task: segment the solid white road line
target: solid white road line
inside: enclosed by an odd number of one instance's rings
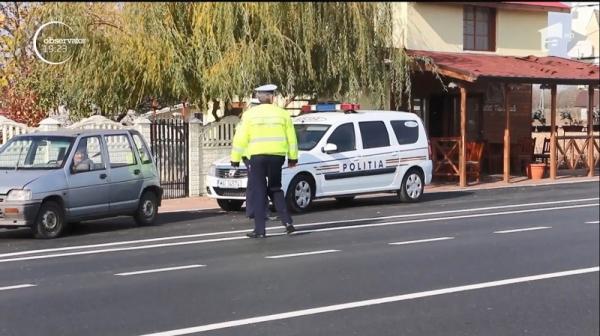
[[[302,256],[311,255],[322,254],[327,253],[340,252],[340,250],[323,250],[321,251],[305,252],[301,253],[291,254],[280,255],[272,256],[267,256],[264,258],[271,259],[275,259],[291,257]]]
[[[581,199],[519,204],[490,207],[452,210],[434,212],[406,214],[399,215],[365,218],[331,221],[300,224],[294,226],[298,228],[310,226],[331,224],[344,223],[351,223],[363,221],[383,220],[396,218],[419,217],[433,215],[450,214],[454,213],[471,212],[503,209],[517,207],[537,206],[546,205],[568,203],[581,202],[599,200],[600,198],[587,198]],[[170,236],[146,239],[116,242],[87,245],[73,246],[57,248],[33,250],[16,252],[0,254],[0,258],[13,256],[51,252],[67,251],[71,250],[84,249],[132,244],[155,242],[169,240],[186,239],[220,235],[244,233],[252,231],[251,229],[242,230],[226,231],[187,235]],[[272,230],[283,228],[280,225],[266,228]]]
[[[294,225],[297,227],[319,225],[342,223],[347,223],[371,220],[381,220],[398,218],[417,217],[432,215],[438,215],[468,212],[494,210],[523,207],[532,206],[537,206],[559,204],[591,201],[600,200],[600,198],[587,198],[583,199],[568,200],[530,203],[516,204],[500,206],[465,209],[450,210],[433,212],[396,215],[390,216],[385,216],[369,218],[364,218],[334,221],[320,222]]]
[[[345,226],[300,231],[301,233],[334,231],[339,230],[349,230],[365,228],[386,226],[413,223],[425,222],[446,221],[467,218],[473,218],[514,214],[521,213],[548,211],[570,209],[589,207],[597,207],[597,204],[584,204],[582,205],[574,205],[559,207],[532,209],[512,211],[478,214],[455,216],[431,218],[391,222]],[[248,239],[245,235],[232,237],[211,239],[158,244],[97,250],[73,252],[69,253],[33,256],[5,259],[0,259],[0,263],[18,261],[44,259],[58,257],[93,254],[122,251],[139,250],[144,249],[164,247],[187,245],[226,241]]]
[[[21,285],[17,285],[4,287],[0,287],[0,291],[7,290],[23,288],[31,287],[35,287],[37,285],[29,284],[23,284]]]
[[[548,229],[552,227],[529,227],[531,228],[526,228],[509,230],[499,231],[495,231],[494,233],[502,234],[507,233],[521,232],[528,231],[532,231],[537,230]]]
[[[135,275],[151,273],[162,272],[178,270],[188,269],[195,268],[204,267],[207,265],[185,265],[187,266],[183,266],[164,268],[139,271],[132,272],[118,273],[114,275],[120,276],[124,276]]]
[[[297,317],[350,309],[388,303],[433,296],[467,291],[508,285],[554,278],[597,272],[599,271],[599,266],[595,267],[535,275],[467,285],[399,295],[367,300],[350,302],[333,305],[293,311],[282,313],[262,316],[198,326],[143,335],[145,336],[176,336],[228,328],[278,320],[288,319]]]
[[[588,224],[599,224],[600,222],[600,221],[591,221],[587,222],[584,223]]]
[[[454,237],[441,237],[439,238],[425,239],[421,240],[407,241],[399,242],[389,243],[389,245],[400,245],[411,244],[429,242],[445,240],[454,239]]]
[[[426,222],[445,221],[459,219],[484,217],[515,214],[548,211],[592,207],[597,207],[599,204],[586,204],[582,205],[576,205],[559,207],[545,208],[521,210],[501,212],[467,215],[430,218],[401,221],[377,223],[348,226],[343,226],[309,230],[301,230],[301,233],[334,231],[341,230],[358,229],[363,228],[385,226],[402,224]]]
[[[215,239],[199,240],[171,243],[148,245],[137,246],[131,247],[127,247],[108,249],[85,251],[67,253],[59,254],[55,254],[36,256],[23,257],[6,259],[0,259],[0,263],[16,261],[31,260],[53,258],[58,257],[82,255],[97,254],[102,253],[122,251],[126,251],[146,249],[164,247],[187,245],[206,243],[215,242],[236,240],[245,239],[250,239],[245,236],[238,236],[236,237],[232,237]]]

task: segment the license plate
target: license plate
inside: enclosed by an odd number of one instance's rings
[[[242,180],[236,179],[222,179],[218,180],[218,185],[220,188],[235,189],[242,188]]]

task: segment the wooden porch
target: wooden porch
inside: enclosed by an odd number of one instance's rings
[[[584,168],[589,176],[594,176],[595,167],[600,163],[599,135],[595,134],[592,115],[594,90],[598,89],[598,66],[554,57],[511,57],[490,55],[409,51],[412,56],[431,57],[448,90],[432,89],[435,85],[435,80],[431,73],[435,70],[425,64],[426,76],[417,80],[415,93],[417,97],[415,112],[420,113],[429,129],[434,164],[433,177],[457,177],[460,187],[465,187],[468,180],[480,181],[483,169],[491,175],[495,166],[502,165],[503,182],[510,183],[513,171],[525,175],[528,163],[539,161],[547,163],[550,179],[557,179],[557,169],[564,168],[573,171]],[[557,85],[587,85],[589,96],[587,131],[585,135],[558,136],[556,132],[551,132],[545,146],[540,146],[541,152],[536,150],[535,138],[532,138],[531,115],[531,84],[544,84],[551,92],[551,129],[556,129],[557,103]],[[432,99],[433,95],[444,96],[446,102],[450,96],[450,107],[439,108]]]

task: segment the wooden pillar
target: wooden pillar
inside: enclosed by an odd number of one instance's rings
[[[465,87],[461,85],[460,90],[460,139],[461,137],[459,156],[459,187],[467,187],[466,161],[466,127],[467,113],[466,109],[467,101],[467,91]]]
[[[556,126],[556,118],[557,96],[557,85],[552,83],[551,88],[551,118],[550,151],[550,179],[556,179],[557,173],[557,151],[556,134],[555,130]]]
[[[504,157],[503,168],[503,179],[505,183],[509,183],[510,175],[510,119],[509,96],[510,88],[508,83],[505,83],[503,88],[504,94],[504,105],[506,120],[505,120],[504,143],[504,152],[503,159]]]
[[[588,164],[589,169],[588,174],[589,178],[594,176],[594,148],[593,125],[593,118],[594,96],[594,86],[589,84],[588,95],[588,110],[587,114],[588,122],[587,128],[588,132],[588,146],[587,150]]]

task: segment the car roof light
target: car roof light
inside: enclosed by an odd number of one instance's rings
[[[302,113],[319,112],[352,112],[360,109],[360,105],[353,103],[342,103],[328,102],[326,103],[319,103],[312,105],[306,105],[302,106],[301,111]]]

